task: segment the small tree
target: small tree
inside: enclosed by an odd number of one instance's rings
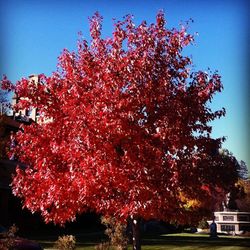
[[[223,172],[227,170],[230,170],[224,174],[224,178],[223,181],[227,181],[231,182],[233,175],[235,182],[231,185],[226,185],[227,187],[224,191],[226,192],[224,196],[224,200],[223,205],[224,209],[231,209],[235,210],[238,209],[237,200],[241,200],[245,196],[244,187],[244,181],[248,178],[246,177],[248,173],[246,164],[242,161],[239,162],[236,158],[232,153],[225,149],[221,149],[219,155],[221,159],[220,171]]]
[[[211,152],[220,145],[221,139],[211,139],[212,128],[208,123],[224,115],[226,110],[212,111],[208,105],[214,95],[222,90],[221,78],[219,74],[200,71],[192,72],[192,62],[189,57],[182,55],[182,49],[193,41],[193,36],[187,33],[187,25],[183,25],[180,29],[167,29],[164,14],[160,11],[156,17],[156,23],[148,25],[144,20],[138,27],[134,23],[130,15],[115,23],[113,37],[105,39],[101,37],[102,17],[97,13],[90,20],[91,44],[80,38],[77,52],[70,52],[65,49],[59,59],[58,70],[50,76],[40,75],[40,80],[37,84],[24,78],[16,83],[15,91],[22,100],[18,103],[18,108],[34,107],[39,109],[41,114],[40,122],[26,127],[17,134],[18,145],[15,149],[21,161],[26,163],[28,167],[25,171],[18,169],[12,184],[14,194],[22,199],[24,206],[34,212],[40,211],[46,222],[62,224],[69,220],[74,220],[76,215],[91,209],[106,216],[113,216],[125,224],[128,218],[133,220],[133,249],[140,249],[139,232],[139,218],[148,219],[154,218],[183,223],[194,220],[199,221],[204,211],[209,211],[205,205],[211,204],[215,197],[234,181],[231,177],[224,183],[226,165],[223,172],[218,168],[219,160],[217,153],[211,156]],[[7,86],[9,81],[5,78],[2,82]],[[189,203],[196,198],[197,202]]]
[[[122,223],[119,221],[118,221],[113,217],[102,217],[101,221],[106,227],[105,234],[109,237],[111,246],[117,250],[125,250],[127,249],[128,241],[126,234],[126,228],[127,225]]]
[[[248,170],[247,165],[244,161],[241,160],[239,163],[238,172],[239,178],[243,180],[247,180],[249,178],[249,174]]]
[[[5,234],[4,232],[4,238],[0,243],[0,249],[3,250],[10,250],[15,249],[15,240],[16,234],[18,231],[18,226],[17,228],[15,224],[13,224]]]
[[[238,195],[237,199],[236,200],[237,206],[240,211],[245,211],[250,212],[250,179],[246,180],[240,180],[238,184],[239,188],[241,191],[242,193],[242,188],[244,193],[243,195]]]
[[[61,250],[75,250],[76,248],[76,238],[72,235],[66,235],[62,236],[59,236],[58,239],[55,244],[56,249]]]
[[[10,105],[8,96],[8,92],[4,90],[3,91],[2,84],[0,84],[0,116],[4,115],[5,114],[9,111]]]

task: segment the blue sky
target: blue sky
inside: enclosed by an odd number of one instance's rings
[[[208,66],[212,70],[218,70],[221,75],[224,86],[224,91],[215,97],[212,104],[213,109],[226,108],[227,113],[226,117],[214,122],[213,137],[226,136],[227,140],[223,146],[233,153],[239,160],[244,160],[250,167],[249,146],[249,110],[248,106],[249,94],[247,70],[248,64],[247,57],[249,40],[248,25],[247,1],[216,0],[205,1],[191,0],[168,0],[122,1],[80,0],[62,1],[10,0],[6,1],[0,0],[0,30],[1,34],[0,45],[0,75],[5,74],[14,82],[20,78],[35,73],[44,73],[48,75],[56,70],[57,58],[63,49],[76,50],[77,32],[82,31],[84,37],[89,39],[89,30],[88,17],[92,16],[94,12],[99,11],[104,18],[103,29],[103,36],[111,36],[113,26],[113,18],[120,19],[127,14],[133,14],[138,25],[143,19],[150,23],[155,21],[156,14],[161,8],[165,12],[169,28],[177,27],[181,21],[185,21],[191,18],[195,21],[190,26],[190,33],[198,32],[195,41],[195,45],[188,48],[184,53],[192,56],[196,69],[207,70]]]

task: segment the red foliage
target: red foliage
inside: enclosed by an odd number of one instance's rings
[[[112,215],[122,220],[132,216],[139,216],[146,219],[153,218],[183,222],[192,215],[192,209],[187,209],[180,197],[180,193],[190,199],[197,199],[207,204],[212,201],[211,187],[223,188],[223,174],[217,178],[212,178],[217,169],[216,163],[204,166],[201,162],[207,160],[213,148],[217,148],[222,139],[214,140],[210,138],[211,128],[209,122],[224,115],[224,110],[214,112],[209,109],[208,103],[216,92],[221,92],[222,86],[220,77],[217,73],[211,74],[200,71],[191,73],[192,63],[190,58],[182,55],[182,49],[193,41],[193,37],[186,32],[186,27],[170,30],[166,28],[164,15],[161,11],[157,16],[156,24],[147,25],[144,21],[137,27],[133,22],[131,16],[127,16],[123,21],[115,23],[113,37],[105,39],[101,37],[101,17],[96,13],[90,21],[91,44],[84,40],[80,39],[77,53],[64,50],[59,59],[58,70],[49,77],[41,74],[39,84],[30,83],[24,78],[15,85],[18,96],[27,98],[25,102],[20,102],[18,107],[29,106],[39,108],[42,117],[40,123],[24,127],[24,131],[17,134],[18,146],[15,150],[21,161],[28,164],[28,168],[24,171],[19,168],[13,182],[13,193],[22,198],[25,206],[33,212],[40,211],[47,222],[52,221],[59,224],[75,219],[75,215],[91,209],[106,215]]]

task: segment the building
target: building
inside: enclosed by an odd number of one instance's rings
[[[10,114],[0,114],[0,225],[6,226],[6,227],[17,221],[19,216],[22,212],[20,201],[12,195],[12,193],[10,185],[12,181],[12,175],[14,175],[16,170],[16,166],[18,165],[23,168],[26,167],[16,159],[15,155],[11,156],[11,141],[12,133],[16,133],[19,129],[20,125],[23,124],[29,125],[33,122],[36,122],[39,117],[39,112],[35,108],[30,110],[22,110],[14,111]],[[14,95],[12,102],[13,107],[21,99],[16,95]],[[38,82],[40,78],[36,75],[30,75],[30,81]]]
[[[14,159],[10,160],[7,153],[9,146],[10,148],[10,143],[11,133],[17,132],[21,123],[13,119],[13,117],[9,117],[5,115],[1,115],[0,118],[0,212],[0,225],[7,226],[13,221],[13,217],[10,211],[13,207],[11,204],[15,203],[14,198],[12,194],[10,184],[12,180],[12,175],[15,174],[15,170],[17,165],[22,166],[24,165]]]
[[[217,212],[214,212],[214,220],[217,225],[217,232],[220,233],[240,234],[244,232],[245,231],[250,231],[250,212],[229,211],[228,211],[221,211]],[[208,221],[209,224],[213,223],[211,222],[213,221]]]
[[[19,120],[25,122],[37,122],[40,115],[39,111],[37,108],[34,108],[30,109],[26,109],[15,111],[13,112],[13,116],[14,120]],[[30,75],[29,78],[30,82],[34,82],[35,84],[39,82],[39,80],[40,80],[38,75]],[[14,106],[19,102],[20,98],[15,94],[14,94],[12,102],[13,107]]]

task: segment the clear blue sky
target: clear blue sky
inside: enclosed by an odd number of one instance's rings
[[[74,0],[50,1],[46,0],[40,1],[22,0],[0,0],[0,28],[1,33],[0,46],[0,75],[5,74],[14,82],[20,78],[35,73],[42,73],[49,74],[56,69],[57,58],[64,47],[75,51],[77,36],[80,30],[88,40],[89,34],[88,17],[92,16],[94,12],[99,11],[104,18],[103,33],[105,37],[112,34],[113,23],[112,18],[120,19],[127,14],[134,14],[136,24],[145,19],[148,23],[154,22],[156,13],[162,8],[165,12],[169,28],[178,26],[180,22],[191,18],[195,21],[191,26],[190,33],[198,32],[195,45],[187,49],[185,53],[192,55],[197,70],[205,70],[209,67],[213,70],[218,70],[222,76],[224,91],[216,96],[212,105],[215,110],[225,106],[227,113],[226,117],[214,122],[213,137],[226,136],[227,140],[223,146],[229,150],[240,160],[244,160],[250,167],[249,148],[249,110],[248,106],[249,94],[247,70],[248,65],[247,56],[249,40],[249,25],[247,0],[212,0],[208,1],[190,0],[160,0],[128,1]]]

